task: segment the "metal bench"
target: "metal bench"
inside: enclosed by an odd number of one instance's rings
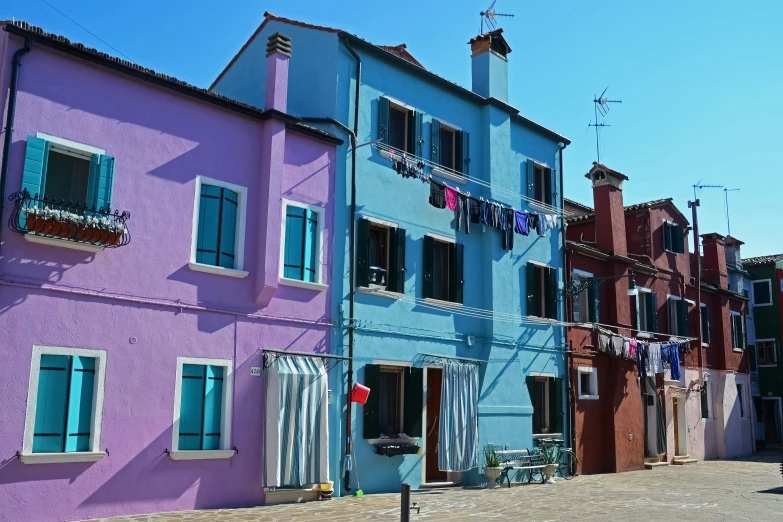
[[[534,472],[538,472],[543,482],[543,469],[545,466],[542,462],[541,455],[537,453],[532,453],[525,448],[520,450],[495,450],[495,453],[498,457],[502,470],[500,477],[501,486],[504,478],[507,482],[510,489],[511,485],[509,471],[516,470],[528,471],[528,484],[532,480]]]

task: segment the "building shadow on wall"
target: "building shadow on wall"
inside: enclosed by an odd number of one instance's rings
[[[92,466],[98,464],[93,462],[75,463],[66,463],[50,465],[31,465],[22,463],[15,455],[13,455],[0,462],[0,485],[6,484],[32,482],[39,481],[62,480],[68,480],[71,484],[83,473]]]

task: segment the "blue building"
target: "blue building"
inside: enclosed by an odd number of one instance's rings
[[[464,53],[471,52],[472,88],[468,90],[426,70],[404,47],[376,46],[343,31],[301,23],[266,13],[264,22],[212,86],[212,91],[258,106],[267,87],[264,66],[267,37],[277,32],[292,38],[288,108],[294,114],[321,115],[312,125],[328,125],[350,138],[337,154],[333,286],[334,347],[337,355],[352,357],[350,366],[336,366],[331,375],[330,441],[336,494],[347,494],[356,488],[357,470],[365,493],[398,491],[403,481],[415,486],[447,482],[471,484],[482,483],[483,449],[489,444],[512,448],[531,448],[535,437],[556,435],[568,440],[565,356],[562,289],[564,256],[562,221],[562,152],[570,140],[521,115],[508,101],[509,46],[499,29],[473,38]],[[442,207],[456,195],[458,188],[457,203],[469,211],[485,208],[511,220],[510,233]],[[520,220],[547,215],[558,227],[527,235],[514,233],[515,211],[525,212]],[[347,388],[355,381],[372,389],[366,405],[347,404]],[[348,483],[344,483],[348,437],[353,465]],[[351,434],[346,433],[346,415],[350,415]]]

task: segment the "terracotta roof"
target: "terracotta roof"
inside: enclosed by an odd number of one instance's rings
[[[655,207],[664,204],[672,202],[672,198],[665,198],[636,204],[624,207],[624,212],[632,212],[643,209]],[[590,213],[566,219],[569,223],[573,222],[586,221],[595,217],[592,208]]]
[[[572,206],[581,213],[585,212],[588,213],[593,213],[594,209],[588,206],[567,198],[564,198],[564,202],[566,206]]]
[[[396,55],[417,66],[424,68],[422,64],[415,59],[406,49],[406,44],[403,43],[397,46],[390,46],[378,45],[379,48]]]
[[[744,259],[742,261],[743,266],[756,266],[760,265],[776,263],[783,260],[783,254],[778,254],[776,255],[762,256]]]

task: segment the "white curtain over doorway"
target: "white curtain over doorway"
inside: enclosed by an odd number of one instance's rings
[[[478,422],[478,394],[479,390],[478,367],[472,364],[452,363],[444,363],[443,368],[440,415],[438,459],[439,469],[443,471],[461,472],[477,467],[479,463]]]

